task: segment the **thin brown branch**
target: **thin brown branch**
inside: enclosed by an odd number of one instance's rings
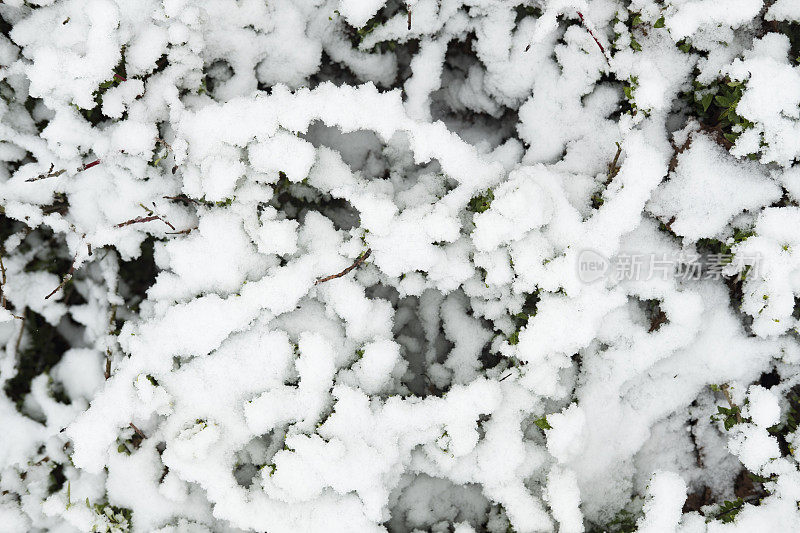
[[[54,164],[51,163],[49,170],[46,174],[41,174],[35,177],[29,178],[24,181],[28,182],[32,182],[53,177],[57,177],[66,172],[65,168],[54,172]],[[101,162],[99,159],[92,162],[83,165],[77,172],[81,172],[97,165]]]
[[[0,307],[6,308],[6,299],[4,289],[6,285],[6,270],[4,266],[2,258],[2,254],[0,254],[0,270],[1,274],[0,279]]]
[[[724,395],[724,396],[730,407],[735,412],[736,416],[737,423],[742,423],[741,411],[736,404],[734,404],[730,395],[729,390],[729,385],[724,383],[720,388]]]
[[[170,235],[174,235],[187,234],[198,228],[188,228],[183,230],[170,232],[166,232],[165,234]]]
[[[21,315],[20,320],[20,330],[15,343],[15,352],[14,350],[15,358],[19,354],[19,350],[25,327],[25,321],[26,309],[23,309],[22,317]]]
[[[55,177],[59,176],[66,171],[63,169],[54,172],[54,165],[52,162],[49,169],[46,174],[41,174],[35,177],[29,178],[24,181],[28,182],[32,182],[48,178]]]
[[[609,166],[608,174],[609,178],[609,181],[613,179],[619,172],[621,168],[618,164],[619,159],[622,152],[621,144],[618,141],[616,144],[617,150],[612,162]]]
[[[371,249],[367,249],[366,252],[362,253],[354,262],[354,263],[340,272],[326,277],[320,278],[316,280],[315,285],[326,282],[330,280],[342,277],[349,273],[351,271],[357,268],[369,257],[371,253]]]
[[[156,141],[157,143],[161,144],[166,147],[169,151],[174,151],[170,145],[170,144],[161,138],[157,138]]]
[[[109,379],[111,375],[111,355],[110,350],[107,350],[107,356],[105,362],[104,376],[105,380]]]
[[[59,285],[44,298],[48,299],[55,294],[67,284],[72,278],[74,274],[75,270],[75,264],[77,257],[77,252],[73,259],[71,266]]]
[[[127,79],[115,73],[113,77],[119,81],[127,81]]]
[[[147,438],[145,434],[136,426],[131,422],[129,425],[134,431],[141,439],[145,439]]]
[[[159,220],[163,222],[173,230],[177,229],[170,223],[159,215],[150,215],[152,216],[141,217],[137,217],[121,223],[115,225],[114,228],[119,228],[130,225],[138,223],[142,223],[151,221],[155,220]]]
[[[407,12],[407,29],[410,31],[412,28],[412,13],[410,5],[407,2],[406,6]]]

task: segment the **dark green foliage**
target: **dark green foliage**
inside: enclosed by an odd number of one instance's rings
[[[624,509],[618,512],[611,521],[603,525],[596,525],[589,529],[589,533],[633,533],[637,530],[636,525],[636,521],[637,515]]]
[[[540,8],[528,5],[518,5],[515,9],[516,14],[515,23],[518,24],[525,18],[528,17],[540,18],[542,14],[542,10]]]
[[[98,515],[107,517],[112,524],[119,526],[129,526],[132,518],[132,513],[131,509],[114,506],[108,503],[99,503],[91,505],[87,497],[86,505],[94,510]]]
[[[130,261],[120,262],[119,267],[119,273],[120,279],[126,290],[123,296],[126,300],[135,299],[131,304],[136,304],[145,297],[147,289],[153,285],[158,271],[154,259],[154,237],[149,237],[141,244],[141,253],[139,257]]]
[[[491,203],[494,199],[493,189],[487,189],[487,191],[482,195],[474,197],[470,200],[468,204],[467,209],[475,213],[482,213],[489,209]]]
[[[768,429],[771,435],[777,437],[781,450],[782,456],[787,456],[794,453],[794,451],[787,441],[787,437],[796,431],[800,425],[800,387],[795,387],[789,391],[786,397],[787,402],[785,422],[780,423]]]
[[[20,408],[26,395],[31,391],[31,380],[37,376],[48,371],[59,362],[65,351],[69,349],[68,343],[58,332],[55,327],[51,325],[40,315],[27,309],[25,316],[25,327],[27,335],[28,343],[22,346],[19,355],[18,374],[5,383],[5,393]]]
[[[787,36],[790,41],[790,62],[796,63],[800,63],[800,23],[794,22],[774,22],[773,28],[777,28],[777,31]]]
[[[0,206],[0,248],[6,239],[21,228],[22,224],[12,219],[7,218],[3,212],[2,208]],[[1,247],[0,251],[2,251]]]
[[[741,409],[735,405],[730,407],[717,406],[718,413],[711,416],[711,420],[714,421],[722,420],[726,431],[730,429],[741,420]]]
[[[81,115],[94,126],[98,125],[102,121],[104,117],[101,111],[103,96],[108,89],[117,85],[126,79],[124,51],[120,62],[114,70],[114,74],[110,79],[103,82],[99,85],[97,90],[94,91],[93,95],[95,106],[90,109],[83,109],[75,105]]]
[[[684,53],[688,53],[692,50],[691,41],[687,38],[688,39],[683,39],[677,42],[676,44],[679,49]]]
[[[509,336],[508,340],[509,344],[514,345],[518,344],[519,340],[519,333],[522,328],[527,325],[529,319],[536,314],[537,306],[540,298],[538,289],[537,291],[527,295],[520,312],[511,316],[515,326],[515,331]]]
[[[66,481],[66,478],[63,472],[64,468],[62,464],[56,464],[52,471],[50,473],[49,479],[48,494],[52,494],[59,491],[63,486]]]
[[[552,427],[549,423],[546,418],[546,416],[541,417],[541,418],[534,420],[534,424],[538,427],[543,430],[547,430],[552,429]]]
[[[728,143],[734,143],[744,130],[752,128],[754,124],[736,113],[736,108],[742,97],[745,87],[744,82],[734,81],[726,77],[715,81],[707,86],[695,81],[692,85],[692,90],[684,94],[693,110],[693,114],[702,125],[718,130]]]
[[[736,228],[734,228],[731,244],[716,239],[704,238],[697,241],[696,246],[697,252],[703,254],[715,254],[730,255],[734,246],[755,235],[755,231]]]
[[[724,523],[730,523],[734,521],[738,513],[741,511],[745,504],[744,500],[742,498],[738,498],[732,501],[724,501],[721,505],[719,511],[715,514],[714,518]]]

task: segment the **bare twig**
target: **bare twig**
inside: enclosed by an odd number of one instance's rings
[[[99,164],[101,162],[99,159],[92,162],[86,164],[81,167],[78,172],[80,172],[86,170],[95,166]]]
[[[159,220],[163,222],[173,230],[177,229],[173,225],[159,215],[150,215],[152,216],[141,217],[137,217],[121,223],[115,225],[114,228],[119,228],[130,225],[138,223],[142,223],[151,221],[155,220]]]
[[[188,228],[183,230],[170,232],[166,232],[165,234],[170,235],[174,235],[187,234],[198,228]]]
[[[735,412],[736,416],[737,423],[742,423],[741,411],[736,404],[734,404],[730,395],[729,390],[729,385],[726,383],[719,388],[723,392],[724,396],[730,407]]]
[[[610,65],[610,61],[605,49],[596,36],[592,30],[587,24],[582,14],[579,10],[577,13],[583,26],[594,40],[600,49],[607,63]]]
[[[157,143],[161,144],[166,147],[169,151],[174,151],[170,145],[170,144],[161,138],[157,138],[156,141]]]
[[[357,268],[369,257],[371,253],[371,249],[367,249],[366,252],[362,253],[354,262],[354,263],[340,272],[326,277],[320,278],[316,280],[315,285],[334,279],[342,277],[349,273],[351,271]]]
[[[46,174],[41,174],[35,177],[29,178],[24,181],[28,182],[32,182],[48,178],[55,177],[59,176],[66,171],[63,169],[54,172],[54,165],[52,162],[49,169]]]
[[[145,439],[147,438],[145,434],[136,426],[131,422],[129,425],[134,431],[141,439]]]
[[[105,380],[109,379],[111,375],[111,355],[110,350],[107,350],[107,355],[105,363],[104,376]]]
[[[127,79],[115,73],[113,77],[119,81],[127,81]]]
[[[59,285],[44,298],[48,299],[55,294],[67,284],[72,278],[74,274],[75,270],[75,264],[77,257],[77,252],[73,260],[71,266]]]
[[[412,13],[410,5],[406,2],[407,16],[407,29],[410,31],[412,28]]]
[[[20,330],[15,343],[15,352],[14,350],[15,358],[19,353],[19,349],[23,335],[25,327],[25,321],[26,309],[23,309],[22,317],[21,315],[20,320]]]
[[[50,167],[47,173],[35,177],[29,178],[24,181],[28,182],[32,182],[44,179],[53,177],[57,177],[66,172],[65,168],[54,172],[54,164],[51,163]],[[83,165],[77,172],[81,172],[97,165],[101,162],[99,159],[92,162]]]
[[[616,142],[617,150],[612,162],[610,164],[608,168],[608,173],[609,181],[613,179],[619,172],[621,168],[618,164],[619,159],[622,152],[621,144],[618,142]]]
[[[5,308],[6,306],[6,298],[4,290],[6,283],[6,270],[3,263],[2,258],[2,254],[0,254],[0,270],[1,274],[0,279],[0,307]]]

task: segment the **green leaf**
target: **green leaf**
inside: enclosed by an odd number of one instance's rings
[[[625,96],[628,100],[632,100],[633,98],[633,88],[629,86],[625,86],[624,85],[623,90]]]
[[[717,514],[717,518],[724,523],[730,523],[734,521],[738,513],[744,506],[744,502],[742,498],[738,498],[733,501],[726,501],[720,506],[720,510]]]
[[[546,416],[545,416],[538,419],[534,420],[534,424],[538,427],[543,430],[547,430],[552,429],[552,427],[549,423],[546,418]]]
[[[640,51],[642,50],[641,46],[636,40],[632,39],[631,40],[631,48],[636,51]]]
[[[661,16],[654,24],[654,28],[661,28],[665,27],[665,20],[664,16]]]
[[[488,188],[486,194],[472,198],[468,204],[467,209],[473,212],[478,213],[482,213],[489,209],[491,203],[494,199],[493,190]]]
[[[707,94],[703,96],[701,102],[703,109],[704,112],[706,112],[710,106],[715,96],[711,93],[707,93]]]
[[[728,97],[717,95],[719,96],[715,96],[714,100],[720,107],[727,108],[731,107],[731,105],[735,103],[730,99]]]

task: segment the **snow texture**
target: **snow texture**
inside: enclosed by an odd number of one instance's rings
[[[702,533],[800,531],[800,170],[800,4],[794,0],[269,0],[5,0],[0,12],[0,531],[267,532],[583,532],[620,531]]]

